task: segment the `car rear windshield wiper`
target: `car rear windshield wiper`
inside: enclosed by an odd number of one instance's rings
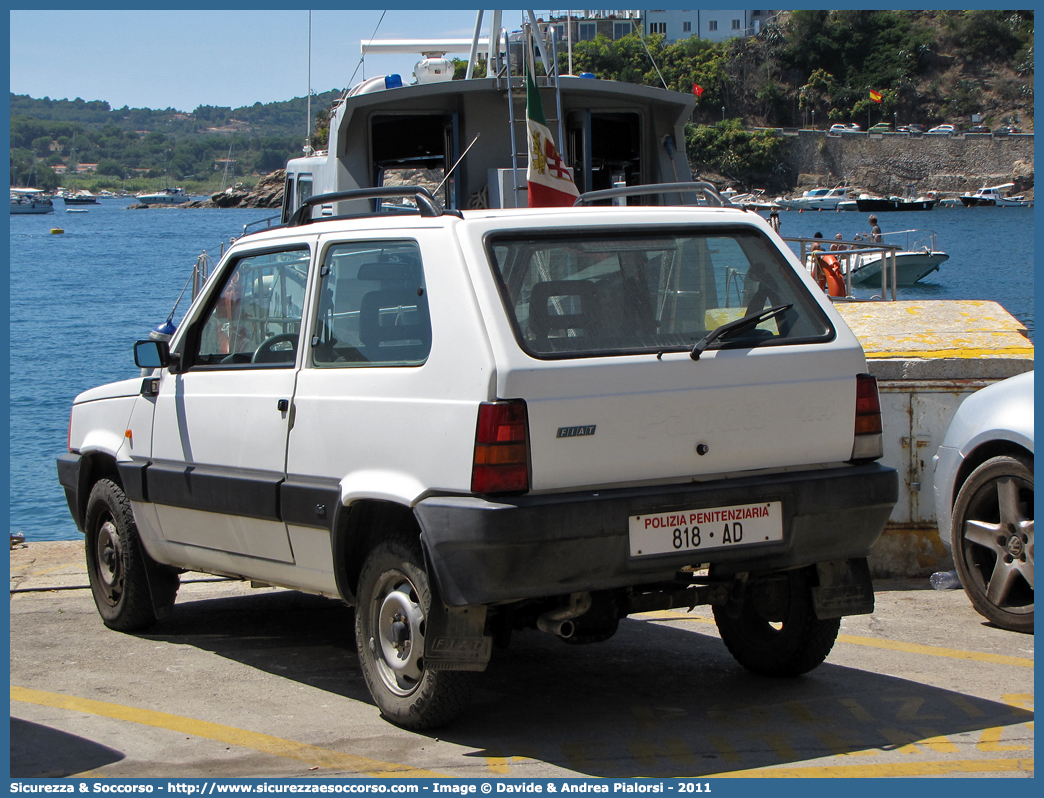
[[[792,303],[772,307],[755,313],[750,314],[722,325],[718,327],[696,343],[689,354],[694,361],[699,359],[701,354],[711,343],[727,335],[740,331],[776,317],[792,307]]]

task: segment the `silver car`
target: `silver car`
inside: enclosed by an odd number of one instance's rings
[[[1001,628],[1024,632],[1033,632],[1034,557],[1033,500],[1034,377],[1032,371],[986,387],[966,399],[955,413],[935,460],[935,505],[942,541],[951,548],[959,578],[976,611]]]

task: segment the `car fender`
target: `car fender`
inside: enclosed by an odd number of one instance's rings
[[[350,473],[341,480],[341,501],[344,506],[350,506],[353,502],[364,499],[371,499],[391,502],[412,507],[426,495],[428,488],[413,475],[395,470],[368,469]]]

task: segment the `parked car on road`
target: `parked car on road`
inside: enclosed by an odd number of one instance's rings
[[[1005,126],[1001,126],[994,131],[994,136],[999,137],[1003,137],[1012,134],[1018,134],[1022,132],[1018,127],[1009,125]]]
[[[859,125],[854,123],[838,123],[831,126],[827,134],[836,135],[842,135],[846,133],[860,132],[861,129]]]
[[[966,132],[968,134],[990,134],[991,132],[990,128],[982,125],[976,125],[969,128]]]
[[[892,124],[885,122],[880,122],[871,127],[868,132],[871,133],[888,133],[892,132]]]
[[[988,386],[970,396],[958,407],[934,459],[934,495],[941,541],[950,548],[962,586],[977,611],[1000,628],[1032,633],[1034,618],[1034,376],[1032,371]]]
[[[431,728],[453,720],[474,688],[469,679],[516,630],[534,628],[574,644],[604,641],[633,612],[711,604],[723,644],[746,669],[772,676],[798,675],[817,667],[832,649],[842,616],[873,612],[874,599],[867,558],[898,498],[897,472],[880,464],[883,447],[879,394],[859,342],[797,258],[759,215],[728,206],[709,184],[695,184],[709,205],[446,210],[422,187],[385,187],[311,196],[285,225],[241,236],[223,256],[170,340],[138,341],[134,361],[146,374],[86,391],[75,399],[59,477],[84,543],[93,599],[106,626],[123,631],[143,630],[173,608],[182,569],[210,572],[330,596],[355,606],[355,643],[363,677],[383,715],[409,728]],[[396,192],[415,201],[412,213],[366,213],[369,203]],[[364,205],[359,213],[332,217],[310,215],[340,202]],[[588,202],[621,195],[594,191]]]
[[[912,135],[919,135],[925,133],[925,126],[918,123],[912,123],[907,126],[909,131]]]
[[[927,135],[937,135],[952,136],[957,135],[959,131],[954,125],[948,124],[943,124],[932,128],[926,132]]]

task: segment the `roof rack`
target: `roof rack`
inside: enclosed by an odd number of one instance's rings
[[[412,197],[416,203],[419,214],[423,217],[436,217],[444,215],[446,211],[434,198],[428,189],[421,186],[402,186],[387,186],[357,189],[316,195],[306,198],[287,223],[288,228],[312,223],[311,209],[315,206],[350,200],[375,199],[390,197]]]
[[[578,197],[574,202],[574,206],[586,205],[596,201],[624,197],[672,193],[686,193],[695,192],[703,194],[708,203],[721,207],[735,207],[728,199],[721,196],[713,184],[706,182],[677,182],[624,187],[586,192]]]

